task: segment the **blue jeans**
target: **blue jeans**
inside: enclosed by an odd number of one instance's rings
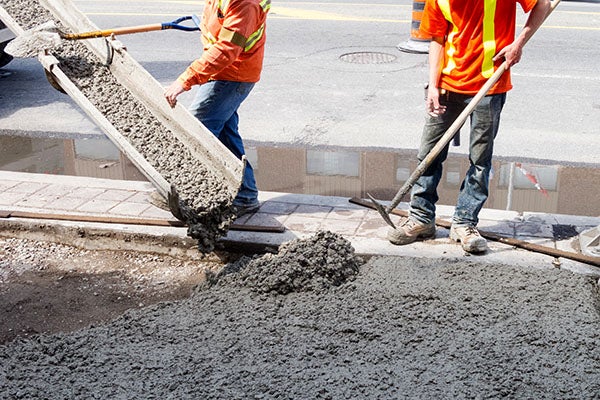
[[[239,107],[249,94],[255,83],[227,81],[209,81],[199,87],[196,95],[190,107],[190,111],[197,118],[239,159],[245,154],[243,142],[238,130],[239,117],[237,111]],[[242,183],[239,191],[233,202],[234,205],[250,205],[257,204],[258,192],[254,173],[251,164],[246,162]]]
[[[469,152],[470,166],[461,185],[452,224],[476,226],[479,220],[478,215],[488,197],[489,189],[489,177],[492,165],[493,143],[498,131],[501,112],[506,99],[506,93],[485,96],[475,108],[471,116],[471,124]],[[442,151],[418,180],[413,187],[411,194],[410,213],[411,217],[422,223],[430,223],[435,221],[435,204],[438,200],[437,187],[442,176],[443,163],[447,158],[449,144]],[[418,157],[421,162],[473,98],[473,96],[448,92],[440,96],[440,103],[448,108],[441,116],[433,117],[428,114],[424,129]]]

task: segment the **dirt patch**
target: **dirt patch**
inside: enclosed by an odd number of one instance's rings
[[[215,271],[222,267],[221,262],[184,259],[155,254],[129,251],[93,251],[60,244],[12,238],[0,238],[0,328],[0,343],[5,343],[14,339],[40,333],[68,332],[106,322],[121,316],[125,311],[150,305],[162,301],[183,299],[189,296],[193,287],[206,279],[206,271]]]

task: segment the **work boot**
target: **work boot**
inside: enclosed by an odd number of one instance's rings
[[[387,234],[387,238],[392,244],[399,245],[409,244],[420,238],[422,239],[426,239],[435,237],[436,228],[433,222],[425,224],[406,218],[401,225],[396,228],[390,227]]]
[[[261,205],[259,202],[257,202],[249,205],[233,205],[232,207],[233,211],[237,218],[247,214],[257,212]]]
[[[481,253],[487,251],[488,248],[486,239],[481,236],[477,228],[467,225],[456,225],[452,224],[450,232],[450,239],[461,243],[462,247],[466,252],[473,253]]]

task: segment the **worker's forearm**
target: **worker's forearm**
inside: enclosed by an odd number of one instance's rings
[[[241,51],[241,47],[223,42],[218,42],[209,49],[203,52],[202,56],[198,59],[192,62],[190,66],[178,77],[178,80],[186,90],[190,90],[191,86],[206,83],[210,77],[218,73],[231,65],[237,58]]]
[[[532,9],[524,27],[515,41],[522,47],[525,45],[534,33],[542,24],[546,18],[550,11],[550,0],[538,0],[536,4],[533,9]]]
[[[443,56],[443,51],[444,49],[442,39],[432,38],[429,49],[428,61],[429,63],[429,87],[434,88],[438,86],[440,78],[442,68]]]

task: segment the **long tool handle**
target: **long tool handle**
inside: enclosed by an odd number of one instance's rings
[[[392,210],[399,204],[401,200],[410,190],[414,184],[437,157],[454,136],[479,103],[483,97],[485,97],[490,88],[494,85],[508,68],[508,64],[505,60],[501,65],[473,98],[471,101],[426,156],[420,163],[400,189],[393,199],[391,203],[388,207],[388,213]]]
[[[129,27],[117,28],[102,30],[80,33],[70,34],[66,34],[62,35],[62,38],[68,40],[74,40],[95,38],[111,36],[113,34],[117,35],[122,34],[130,34],[144,32],[154,31],[163,29],[161,22],[156,24],[142,25]]]
[[[486,82],[463,111],[427,155],[420,163],[392,200],[391,204],[385,210],[389,213],[399,204],[401,200],[410,190],[415,183],[441,152],[454,136],[482,99],[492,87],[509,68],[508,64],[505,60],[490,78]],[[545,18],[547,18],[562,0],[555,0],[551,2],[551,7]],[[537,29],[530,34],[530,39],[537,30]]]
[[[74,40],[87,39],[111,36],[112,34],[121,35],[145,32],[169,29],[173,29],[187,31],[195,31],[199,30],[200,20],[195,14],[194,15],[181,17],[171,22],[158,23],[152,24],[118,28],[71,34],[62,33],[61,38],[68,40]],[[191,20],[194,22],[195,26],[189,26],[181,25],[180,22]]]

